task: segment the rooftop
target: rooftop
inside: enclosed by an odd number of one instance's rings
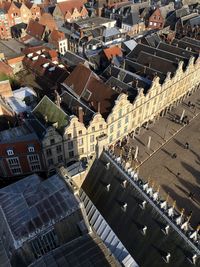
[[[43,125],[48,125],[48,124],[52,125],[53,124],[57,124],[56,127],[58,131],[63,132],[64,128],[69,124],[69,116],[58,106],[53,102],[46,96],[44,96],[37,106],[34,108],[33,113],[39,120]]]
[[[13,58],[17,56],[22,55],[22,50],[25,46],[21,43],[14,39],[10,39],[8,40],[0,40],[0,51],[4,53],[5,57],[8,59]]]
[[[58,267],[62,266],[69,267],[73,266],[74,267],[114,267],[120,267],[121,265],[119,264],[108,250],[100,238],[99,238],[94,234],[89,234],[78,238],[69,243],[66,244],[58,248],[44,256],[34,263],[29,266],[32,267],[48,267],[50,263],[51,267]]]
[[[29,239],[36,235],[36,230],[42,231],[45,227],[49,227],[50,224],[54,224],[56,220],[60,220],[64,217],[68,216],[78,209],[79,209],[78,203],[73,194],[68,190],[64,181],[59,176],[55,175],[46,180],[42,181],[38,175],[34,174],[24,179],[1,189],[0,190],[0,207],[6,221],[15,240],[21,244],[24,240]],[[14,243],[17,247],[19,243]]]
[[[117,161],[117,159],[113,160],[112,156],[108,155],[107,152],[103,152],[100,159],[96,160],[90,170],[82,186],[82,188],[112,229],[118,237],[127,250],[140,266],[147,267],[152,266],[156,267],[165,266],[166,262],[164,260],[168,252],[171,255],[169,265],[171,267],[188,267],[193,266],[192,262],[188,260],[196,253],[194,249],[197,249],[198,245],[191,245],[190,240],[186,238],[176,226],[172,225],[165,212],[159,208],[159,204],[157,204],[151,200],[147,193],[144,193],[142,179],[135,182],[133,178],[127,177],[133,177],[131,173],[127,174]],[[171,226],[168,235],[163,232],[167,225]],[[145,199],[146,205],[143,210],[142,206]],[[105,190],[107,185],[109,185],[109,190]],[[144,234],[144,226],[146,230]],[[199,266],[199,261],[196,265]]]
[[[27,126],[23,125],[21,126],[20,126],[8,129],[0,132],[0,142],[1,144],[6,143],[14,143],[18,141],[25,141],[30,140],[37,139],[37,137],[35,133],[30,130]]]
[[[81,28],[91,28],[89,27],[99,26],[106,23],[112,22],[116,21],[114,20],[102,17],[89,17],[91,18],[84,19],[77,22],[75,23]]]

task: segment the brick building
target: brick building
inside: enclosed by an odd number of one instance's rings
[[[43,160],[42,157],[41,146],[39,140],[37,136],[31,129],[24,125],[10,129],[6,130],[0,132],[0,167],[0,177],[8,177],[20,175],[24,175],[35,172],[39,172],[44,170]]]
[[[170,5],[163,6],[159,8],[156,9],[149,18],[149,21],[148,28],[153,29],[162,29],[164,27],[166,20],[166,19],[174,10],[174,4],[172,3],[168,4]]]

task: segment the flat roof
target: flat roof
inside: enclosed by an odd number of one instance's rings
[[[110,22],[114,22],[115,20],[107,18],[101,17],[92,17],[90,18],[89,18],[82,20],[76,22],[76,23],[79,27],[84,28],[90,27],[95,25],[96,26],[100,26],[102,24]]]
[[[25,48],[25,45],[21,43],[14,39],[10,39],[8,40],[0,40],[0,52],[3,53],[4,53],[5,57],[8,59],[18,56],[22,55],[24,54],[20,51]]]

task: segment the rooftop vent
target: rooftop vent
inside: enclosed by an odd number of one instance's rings
[[[36,61],[38,58],[38,56],[36,56],[31,59],[34,61]]]
[[[49,63],[46,63],[42,65],[45,69],[46,68],[49,66]]]
[[[58,61],[54,60],[56,61],[53,61],[54,64],[58,64]],[[61,63],[60,65],[62,65]]]
[[[110,187],[111,185],[110,184],[106,184],[105,187],[106,191],[109,192],[110,191]]]
[[[47,58],[46,57],[44,54],[41,54],[41,57]]]
[[[65,67],[63,64],[59,64],[58,67],[62,68],[66,68]]]
[[[36,53],[39,55],[42,53],[41,49],[40,51],[39,49]]]
[[[33,53],[30,53],[26,56],[29,58],[33,57]]]

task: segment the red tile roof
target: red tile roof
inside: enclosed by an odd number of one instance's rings
[[[77,8],[78,11],[80,12],[83,6],[87,1],[88,0],[68,0],[63,2],[57,3],[57,5],[60,9],[63,15],[64,15],[68,12],[70,12],[72,14],[74,9]]]
[[[3,73],[5,73],[7,75],[13,75],[13,71],[12,67],[5,63],[6,62],[0,61],[0,74]]]
[[[27,33],[28,34],[36,38],[37,39],[41,40],[43,37],[45,30],[45,26],[36,21],[32,20],[30,20],[26,31]]]
[[[52,30],[57,29],[57,25],[53,17],[50,13],[43,13],[39,21],[39,23],[45,26],[47,26],[50,31],[54,31]]]
[[[63,83],[69,86],[70,86],[73,91],[86,102],[89,104],[90,108],[91,108],[95,111],[98,112],[98,106],[100,106],[100,112],[105,119],[106,119],[114,105],[115,101],[119,94],[110,87],[103,82],[99,77],[83,64],[79,64],[67,78]],[[90,97],[87,99],[84,98],[84,93],[86,89],[91,93]]]
[[[57,42],[61,40],[65,39],[65,34],[64,33],[57,30],[53,30],[49,37],[50,41],[55,42]]]
[[[112,47],[108,47],[110,48],[103,49],[104,53],[108,60],[112,59],[112,57],[117,56],[122,56],[122,52],[120,48],[118,46],[114,46]]]

